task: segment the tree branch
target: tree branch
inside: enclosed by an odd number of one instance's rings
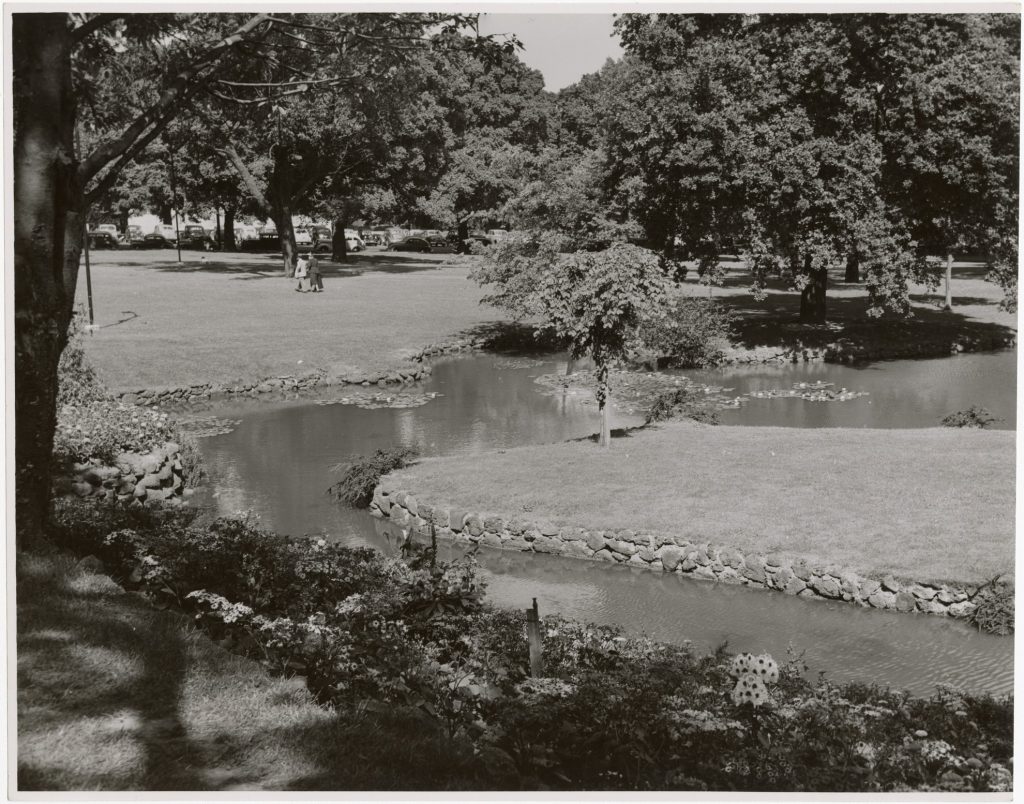
[[[85,159],[81,162],[78,170],[79,180],[83,186],[90,180],[107,164],[127,151],[155,120],[171,112],[176,112],[189,88],[206,68],[215,63],[227,52],[241,42],[268,19],[267,14],[256,14],[232,34],[219,40],[178,75],[168,88],[164,90],[158,101],[133,121],[121,135],[99,146]]]
[[[256,179],[249,170],[233,145],[229,145],[222,149],[217,149],[219,153],[228,157],[261,210],[267,217],[272,217],[273,211]]]
[[[121,13],[100,13],[84,21],[83,24],[74,29],[70,33],[71,40],[73,46],[77,45],[95,31],[126,15]]]

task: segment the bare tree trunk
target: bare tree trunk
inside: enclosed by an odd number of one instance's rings
[[[851,250],[847,256],[846,268],[845,272],[844,281],[848,283],[856,283],[860,281],[859,260],[859,255],[855,250]]]
[[[224,213],[222,245],[224,251],[236,252],[237,248],[234,229],[235,210],[234,206],[225,206]]]
[[[279,218],[275,218],[275,223],[278,231],[282,252],[284,276],[288,277],[292,276],[297,262],[297,247],[290,209],[289,205],[284,205],[278,212]]]
[[[805,257],[804,270],[808,280],[801,293],[799,318],[801,322],[810,323],[826,323],[826,296],[828,275],[827,267],[812,269],[810,257]]]
[[[343,262],[347,261],[347,243],[345,233],[346,219],[339,217],[334,220],[333,224],[334,228],[332,236],[332,261],[337,262]]]
[[[72,313],[83,232],[83,196],[77,180],[73,138],[76,111],[71,81],[70,38],[65,14],[22,13],[13,15],[12,33],[14,78],[14,162],[15,260],[14,269],[16,512],[17,544],[24,546],[42,541],[49,510],[52,451],[56,417],[57,369]]]
[[[611,439],[610,435],[609,414],[610,389],[609,380],[609,368],[606,362],[602,361],[597,367],[598,390],[597,395],[601,419],[598,445],[609,449]]]
[[[950,252],[946,258],[945,281],[945,297],[944,310],[951,311],[952,309],[951,276],[952,270],[953,256]]]

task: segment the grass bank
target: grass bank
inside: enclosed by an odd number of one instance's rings
[[[467,278],[469,268],[446,255],[409,255],[385,252],[353,255],[345,265],[321,261],[326,291],[322,294],[295,293],[295,283],[282,277],[279,258],[272,255],[183,253],[184,263],[177,263],[174,251],[111,251],[92,254],[92,279],[96,329],[86,340],[87,356],[111,391],[259,379],[270,376],[304,374],[320,368],[331,371],[380,369],[401,362],[405,354],[473,326],[505,318],[499,311],[480,306],[481,290]],[[86,305],[85,280],[79,282],[77,303]]]
[[[81,571],[72,558],[22,554],[18,556],[17,616],[18,682],[18,790],[354,790],[467,789],[476,787],[471,748],[439,737],[434,727],[401,711],[347,712],[344,718],[315,704],[302,679],[273,677],[260,665],[221,649],[180,615],[155,610],[140,596],[126,593],[106,576]]]
[[[384,478],[386,487],[409,490],[426,502],[507,516],[546,518],[554,524],[590,528],[651,529],[757,552],[774,552],[842,566],[868,575],[892,574],[917,580],[976,583],[999,573],[1012,573],[1014,549],[1014,432],[938,429],[884,430],[711,427],[682,422],[655,426],[615,440],[607,452],[586,441],[524,447],[474,456],[427,459]]]

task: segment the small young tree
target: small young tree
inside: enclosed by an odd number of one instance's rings
[[[626,357],[641,321],[668,298],[671,282],[661,269],[657,255],[648,250],[629,244],[615,243],[606,250],[557,254],[550,249],[550,241],[534,242],[523,240],[498,248],[487,258],[474,277],[482,284],[495,284],[498,291],[484,301],[505,308],[518,317],[537,316],[536,329],[569,341],[570,354],[573,360],[588,356],[594,361],[597,377],[597,398],[601,417],[600,446],[610,446],[608,407],[610,396],[609,372],[613,361]]]

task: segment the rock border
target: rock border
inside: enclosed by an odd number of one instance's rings
[[[481,350],[486,344],[486,338],[465,337],[430,345],[408,355],[409,363],[386,370],[355,370],[335,375],[321,369],[305,375],[281,375],[263,378],[255,381],[224,384],[204,383],[185,386],[135,389],[117,392],[113,397],[127,404],[156,405],[167,403],[190,403],[208,400],[214,396],[255,396],[280,391],[301,391],[319,387],[348,384],[365,386],[378,385],[407,384],[421,380],[432,374],[432,367],[424,363],[426,358]]]
[[[506,519],[502,516],[428,504],[407,491],[385,489],[379,484],[375,489],[369,512],[409,532],[428,537],[432,525],[438,538],[482,544],[494,548],[556,555],[621,564],[703,580],[777,590],[798,597],[845,601],[872,608],[966,618],[977,608],[971,599],[979,590],[977,585],[960,586],[899,580],[890,575],[880,580],[863,576],[835,565],[818,565],[773,554],[745,553],[739,549],[648,530],[610,529],[598,530],[554,525],[547,521],[521,518]]]
[[[136,508],[160,505],[183,505],[194,490],[186,486],[179,444],[168,442],[146,453],[127,452],[120,454],[112,464],[108,465],[97,459],[73,465],[71,475],[54,477],[53,488],[55,496],[91,497],[113,504],[117,502]]]
[[[205,383],[174,387],[146,388],[116,392],[113,397],[125,403],[142,405],[177,404],[204,401],[214,396],[257,396],[278,391],[301,391],[316,387],[347,384],[367,386],[412,383],[423,379],[433,371],[425,362],[428,358],[456,354],[479,352],[487,347],[491,339],[486,335],[456,337],[434,343],[407,355],[408,364],[385,370],[355,370],[333,375],[322,369],[305,375],[280,375],[252,381],[223,384]],[[780,350],[769,346],[747,349],[728,347],[722,365],[816,362],[849,363],[890,359],[940,357],[964,352],[997,351],[1016,346],[1016,336],[995,336],[981,337],[965,335],[951,341],[941,339],[903,344],[861,344],[842,338],[823,347],[807,348],[799,345]]]

